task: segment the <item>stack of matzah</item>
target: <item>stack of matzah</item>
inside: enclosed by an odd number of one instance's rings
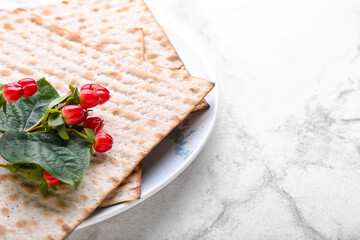
[[[29,11],[2,12],[0,22],[0,67],[1,83],[13,82],[18,79],[25,77],[39,78],[44,77],[55,86],[61,94],[67,93],[67,84],[82,85],[88,83],[97,83],[108,87],[112,94],[111,100],[97,111],[96,115],[104,119],[106,131],[114,137],[113,149],[107,154],[99,154],[91,160],[89,169],[77,191],[63,184],[57,192],[42,196],[37,190],[37,185],[22,177],[0,169],[0,190],[3,196],[0,200],[0,238],[9,239],[63,239],[99,205],[105,206],[119,202],[137,199],[140,193],[141,173],[140,161],[174,128],[193,110],[208,107],[202,100],[213,87],[211,82],[190,76],[164,33],[142,0],[86,0],[67,2],[56,5],[33,9]]]

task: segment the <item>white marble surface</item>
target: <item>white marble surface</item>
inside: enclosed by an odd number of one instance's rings
[[[161,22],[165,22],[200,46],[211,63],[220,82],[221,108],[217,125],[212,137],[198,158],[174,181],[157,194],[134,208],[104,222],[73,233],[68,239],[114,240],[119,239],[333,239],[360,239],[360,54],[358,47],[360,40],[360,1],[312,0],[300,1],[278,0],[271,1],[263,0],[147,0],[149,5]]]

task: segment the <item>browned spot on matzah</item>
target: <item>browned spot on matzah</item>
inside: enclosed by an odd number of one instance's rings
[[[189,98],[184,98],[183,101],[184,103],[191,104],[196,104],[196,103],[193,99]]]
[[[141,138],[138,142],[140,146],[141,145],[147,142],[146,141],[146,140],[142,138],[142,140]]]
[[[105,23],[109,21],[108,19],[102,19],[101,21]]]
[[[110,39],[108,38],[104,38],[100,39],[100,41],[102,44],[106,44],[109,43]]]
[[[97,44],[93,47],[97,50],[101,51],[106,47],[102,44]]]
[[[67,76],[67,73],[65,72],[58,72],[60,73],[56,73],[56,76],[60,78],[61,79],[62,79]]]
[[[24,21],[24,19],[16,19],[15,22],[18,23],[23,23]]]
[[[90,198],[86,195],[81,195],[81,199],[84,201],[88,201],[89,199]]]
[[[153,66],[153,69],[152,67],[151,72],[156,73],[161,73],[162,71],[162,69],[155,66]]]
[[[30,62],[31,64],[36,65],[37,64],[37,60],[36,59],[32,59]]]
[[[38,225],[38,223],[34,220],[30,220],[20,219],[20,220],[16,222],[16,226],[20,228],[24,229],[29,233],[31,233],[35,231]]]
[[[136,53],[135,56],[136,58],[141,59],[143,58],[143,54],[141,53]]]
[[[157,87],[154,86],[150,84],[147,84],[144,86],[145,90],[153,92],[157,90]]]
[[[84,54],[88,53],[87,52],[84,48],[80,48],[79,53]]]
[[[115,177],[110,177],[108,180],[111,182],[117,183],[122,179]]]
[[[64,202],[60,200],[58,200],[55,204],[56,208],[60,210],[64,210],[68,208],[68,205]]]
[[[150,37],[155,40],[160,41],[163,39],[163,35],[154,35]]]
[[[30,203],[28,201],[24,201],[26,202],[23,202],[23,206],[25,207],[29,206]]]
[[[122,102],[124,105],[131,105],[135,103],[131,100],[127,99]]]
[[[165,135],[162,133],[155,133],[154,136],[160,139],[162,139]]]
[[[92,9],[92,11],[97,12],[99,11],[99,8],[96,8]]]
[[[57,196],[53,193],[51,192],[46,193],[48,194],[42,195],[42,199],[46,201],[51,199]]]
[[[163,41],[159,44],[163,47],[166,47],[170,45],[171,44],[167,41]]]
[[[93,65],[89,68],[92,70],[96,70],[100,67],[99,66]]]
[[[81,22],[85,22],[86,20],[86,18],[79,18],[78,21]]]
[[[11,76],[12,72],[9,70],[1,70],[0,73],[2,76]]]
[[[174,78],[180,75],[178,72],[174,71],[175,72],[171,73],[170,77]]]
[[[8,208],[4,207],[1,209],[1,212],[6,215],[10,213],[10,210]]]
[[[44,212],[43,215],[46,219],[48,219],[53,218],[51,217],[55,214],[52,212]]]
[[[110,71],[106,73],[108,76],[119,80],[123,78],[122,77],[121,73],[113,71]]]
[[[193,93],[198,93],[200,90],[200,88],[196,87],[192,87],[188,89]]]
[[[155,119],[149,119],[145,122],[149,125],[155,125],[159,122]]]
[[[111,4],[105,4],[104,7],[106,9],[110,9],[111,8]]]
[[[9,233],[15,233],[15,232],[14,230],[10,230],[3,225],[0,224],[0,237],[7,237],[5,236]]]
[[[65,35],[66,33],[67,32],[63,29],[55,25],[50,25],[48,28],[52,31],[60,35]]]
[[[93,53],[92,56],[92,58],[96,59],[100,57],[100,55],[96,53]]]
[[[121,12],[128,11],[130,7],[128,6],[121,8],[117,10],[117,12]]]
[[[119,163],[119,162],[115,157],[111,156],[110,157],[110,162],[114,165],[118,165]]]
[[[52,68],[44,68],[43,71],[44,69],[45,73],[52,75],[55,75],[55,70]]]
[[[80,35],[80,33],[76,32],[68,32],[67,37],[70,41],[72,41],[81,43],[83,40]]]
[[[47,240],[55,240],[55,238],[51,235],[49,234],[46,236]]]
[[[9,200],[12,201],[17,201],[19,199],[19,195],[15,193],[8,195]]]
[[[137,69],[133,67],[129,66],[128,68],[127,66],[127,72],[141,78],[148,78],[156,80],[154,81],[159,81],[160,79],[155,76],[152,75],[148,73]]]
[[[33,16],[29,19],[36,24],[41,25],[43,24],[43,21],[41,17],[37,16]]]
[[[175,121],[179,121],[182,119],[177,115],[172,115],[171,118]]]
[[[37,186],[35,186],[29,183],[22,183],[21,182],[20,187],[31,195],[38,191]]]
[[[91,80],[94,76],[95,75],[91,72],[84,72],[83,75],[84,78]]]
[[[166,59],[173,62],[176,61],[180,60],[178,56],[176,55],[172,55],[167,58]]]
[[[70,83],[74,85],[78,84],[78,79],[74,78],[70,80]]]
[[[145,128],[141,126],[136,126],[135,131],[138,133],[144,132],[145,130]]]
[[[4,29],[9,30],[14,30],[14,28],[10,23],[6,23],[3,25]]]
[[[88,210],[89,209],[84,208],[82,209],[81,209],[83,216],[87,216],[92,212]]]
[[[158,57],[160,55],[153,53],[149,53],[148,55],[147,53],[147,58],[150,60]]]
[[[59,218],[57,220],[56,218],[56,223],[59,225],[61,225],[63,231],[67,233],[71,231],[71,228],[65,223],[63,219]]]
[[[43,15],[50,15],[52,13],[51,10],[47,9],[44,9],[42,12]]]
[[[122,113],[123,109],[119,107],[114,107],[112,108],[112,112],[114,115],[118,115]]]
[[[70,49],[72,48],[72,45],[68,42],[64,40],[61,41],[61,46],[65,48]]]

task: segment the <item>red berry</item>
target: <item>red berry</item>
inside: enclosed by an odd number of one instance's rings
[[[109,90],[102,86],[98,84],[85,84],[81,89],[81,91],[86,90],[90,90],[97,93],[99,95],[100,99],[99,103],[97,104],[101,105],[108,101],[110,98],[110,94]]]
[[[77,105],[66,105],[62,110],[62,115],[64,119],[65,123],[69,124],[70,125],[80,124],[83,119],[85,114],[85,111],[81,106]]]
[[[110,94],[109,90],[101,86],[94,88],[94,90],[92,90],[98,94],[100,98],[99,105],[101,105],[108,101],[110,98]]]
[[[25,78],[18,81],[18,82],[24,89],[24,93],[23,97],[28,97],[32,96],[38,91],[38,87],[35,80],[31,78]]]
[[[104,152],[109,151],[112,147],[113,142],[113,138],[108,134],[104,132],[98,132],[95,137],[95,141],[94,146],[95,151],[100,152]]]
[[[97,133],[104,127],[103,120],[102,120],[98,117],[89,117],[91,118],[87,118],[83,123],[84,128],[88,128],[92,130],[96,133]]]
[[[80,91],[87,90],[93,90],[95,88],[101,86],[98,84],[85,84],[81,89]]]
[[[99,95],[96,93],[90,90],[82,90],[80,93],[80,98],[79,96],[80,101],[80,105],[85,108],[91,108],[97,106],[100,100]]]
[[[88,116],[88,111],[85,110],[84,115],[80,122],[82,122],[86,120]]]
[[[10,84],[6,84],[3,88],[3,96],[6,101],[11,102],[15,102],[24,95],[24,91],[23,87],[19,84],[15,83],[8,83]]]
[[[44,177],[48,184],[48,185],[53,186],[54,186],[58,184],[62,182],[51,175],[51,174],[46,171],[44,171]]]

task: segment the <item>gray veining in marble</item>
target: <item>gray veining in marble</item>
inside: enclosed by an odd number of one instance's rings
[[[289,1],[285,0],[237,0],[147,0],[159,20],[176,29],[201,48],[213,67],[220,82],[221,104],[220,116],[213,135],[200,155],[179,177],[157,194],[135,207],[113,218],[85,229],[74,232],[68,239],[114,240],[119,239],[319,239],[360,239],[360,21],[360,1],[326,0]]]

